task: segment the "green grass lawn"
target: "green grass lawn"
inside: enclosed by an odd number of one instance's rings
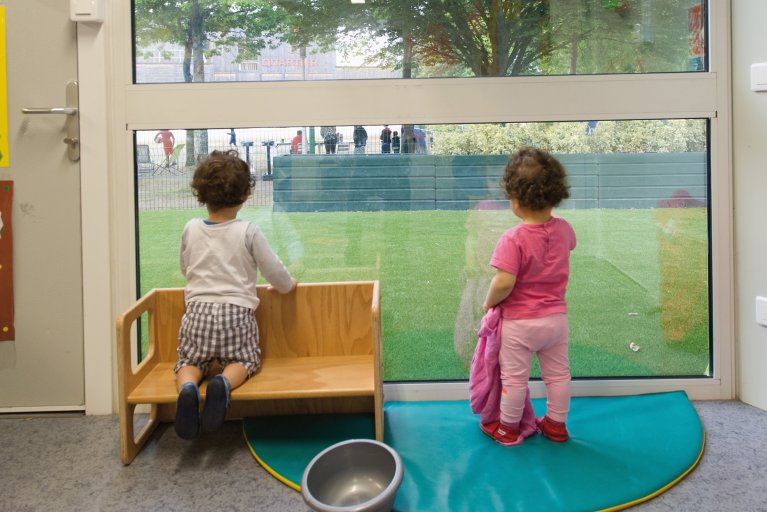
[[[381,307],[383,324],[384,378],[389,381],[466,379],[468,366],[476,338],[484,295],[493,272],[487,263],[500,233],[518,222],[510,211],[409,211],[383,212],[273,213],[270,208],[242,209],[240,217],[260,225],[271,244],[297,279],[305,282],[378,279],[381,283]],[[571,279],[568,291],[571,366],[574,377],[704,376],[709,363],[707,227],[706,209],[593,210],[563,210],[558,213],[573,224],[579,243],[571,258]],[[181,230],[188,219],[205,214],[202,209],[139,213],[141,293],[153,288],[185,285],[177,265]],[[628,348],[632,341],[641,347],[637,353]]]

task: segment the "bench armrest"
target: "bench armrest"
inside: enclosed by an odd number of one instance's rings
[[[127,396],[146,375],[159,360],[155,347],[155,338],[152,326],[152,318],[156,310],[156,304],[157,290],[152,290],[141,298],[130,308],[117,318],[117,356],[119,393],[121,398]],[[148,349],[146,357],[134,369],[132,363],[132,346],[131,327],[145,312],[149,312],[149,317]]]

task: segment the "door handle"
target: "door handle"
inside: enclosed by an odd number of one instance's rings
[[[28,114],[57,114],[74,115],[78,113],[78,109],[70,107],[54,107],[52,108],[23,108],[21,113]]]
[[[67,145],[68,158],[72,161],[77,162],[80,158],[80,136],[78,99],[79,91],[77,81],[69,81],[66,87],[66,107],[34,108],[35,107],[22,108],[22,114],[38,115],[42,114],[65,115],[67,116],[65,125],[67,137],[62,141]]]

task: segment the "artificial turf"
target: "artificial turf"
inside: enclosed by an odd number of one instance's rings
[[[378,279],[381,283],[381,306],[383,326],[384,379],[390,381],[466,379],[481,314],[481,304],[493,271],[487,264],[500,233],[519,222],[509,210],[284,213],[265,208],[242,209],[239,217],[257,224],[296,278],[305,282]],[[708,245],[706,208],[610,209],[561,210],[556,213],[572,222],[579,242],[571,258],[571,276],[568,290],[571,370],[575,377],[704,376],[709,364]],[[187,219],[205,214],[203,210],[144,211],[139,214],[140,288],[142,293],[156,287],[184,286],[178,266],[180,233]],[[637,352],[628,348],[632,342],[640,347]]]

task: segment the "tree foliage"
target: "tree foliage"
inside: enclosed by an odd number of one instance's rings
[[[188,48],[195,43],[200,43],[193,51],[200,51],[194,56],[201,59],[220,54],[224,48],[236,48],[239,60],[255,58],[269,43],[269,37],[276,27],[282,27],[287,21],[284,12],[274,6],[272,2],[261,0],[134,0],[136,44],[138,48],[147,47],[157,43],[169,43]]]
[[[135,0],[137,44],[139,48],[156,43],[178,44],[189,52],[189,82],[203,79],[193,70],[203,57],[217,55],[225,48],[234,49],[237,61],[255,59],[264,48],[286,43],[295,48],[313,48],[317,51],[364,52],[369,60],[392,69],[401,69],[403,78],[422,76],[506,76],[534,74],[684,71],[688,54],[687,8],[692,0],[666,0],[659,2],[644,0],[370,0],[363,4],[351,4],[345,0]]]
[[[534,71],[538,61],[553,50],[548,0],[434,0],[427,3],[419,20],[418,35],[414,40],[416,56],[421,57],[422,65],[459,64],[470,70],[474,76],[504,76],[530,74]]]
[[[284,42],[298,48],[315,46],[323,51],[361,43],[360,38],[343,37],[350,34],[372,37],[376,45],[369,58],[403,69],[403,77],[411,77],[410,66],[415,62],[427,69],[432,66],[456,66],[475,76],[500,76],[529,73],[536,61],[552,51],[548,0],[374,0],[368,4],[350,5],[347,0],[278,0],[271,2],[260,0],[136,0],[136,39],[138,48],[157,43],[177,44],[187,49],[190,57],[185,66],[221,52],[224,47],[236,48],[238,60],[255,58],[263,48]],[[189,81],[202,81],[201,76],[191,71]]]
[[[238,59],[254,58],[266,44],[260,34],[265,30],[279,23],[280,17],[268,2],[257,0],[134,0],[135,18],[135,35],[137,48],[145,48],[157,43],[177,45],[185,49],[182,70],[185,82],[205,82],[205,58],[220,54],[224,48],[233,47],[237,49]],[[207,134],[205,130],[188,130],[187,135],[187,166],[196,164],[196,155],[208,153]]]
[[[699,0],[666,0],[653,2],[646,0],[552,0],[551,14],[554,26],[554,42],[561,50],[554,52],[544,60],[543,68],[545,74],[641,73],[679,71],[687,71],[691,36],[688,29],[688,9]]]
[[[587,135],[587,122],[481,124],[467,125],[443,125],[430,127],[433,136],[432,153],[448,155],[510,154],[524,146],[535,146],[554,153],[577,154],[592,153],[698,152],[707,150],[705,123],[699,120],[635,120],[631,121],[600,121],[591,135]]]

